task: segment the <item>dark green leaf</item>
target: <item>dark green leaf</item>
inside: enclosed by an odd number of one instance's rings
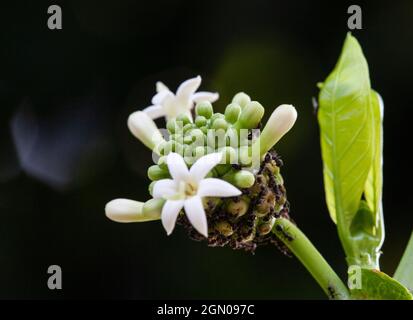
[[[356,39],[348,34],[343,47],[342,53],[334,70],[320,87],[318,120],[320,125],[322,154],[324,169],[324,179],[326,199],[331,218],[336,222],[349,264],[356,264],[364,266],[378,267],[378,259],[384,235],[381,200],[382,194],[382,130],[383,108],[380,97],[376,92],[372,91],[370,85],[368,65],[361,48]]]
[[[324,170],[325,191],[330,214],[335,223],[339,218],[345,226],[349,226],[357,211],[364,189],[373,158],[373,152],[371,147],[372,139],[372,127],[370,103],[370,83],[367,63],[356,39],[349,34],[345,42],[341,56],[335,68],[323,84],[319,96],[319,109],[318,116],[321,132],[321,142]]]

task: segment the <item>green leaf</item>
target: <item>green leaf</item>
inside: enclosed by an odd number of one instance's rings
[[[331,217],[337,225],[339,235],[346,253],[349,264],[356,264],[364,266],[378,267],[378,258],[384,235],[381,204],[382,184],[382,106],[381,99],[377,93],[371,90],[367,63],[360,46],[355,38],[348,34],[343,47],[341,55],[335,68],[320,87],[318,120],[320,127],[320,132],[326,200]]]
[[[372,136],[370,108],[366,107],[370,105],[370,83],[367,63],[356,39],[348,35],[345,42],[341,56],[335,68],[325,81],[319,95],[319,109],[318,116],[321,132],[321,143],[324,168],[325,193],[330,214],[333,220],[342,219],[345,224],[349,226],[358,208],[373,157],[371,145]]]
[[[413,300],[413,298],[409,290],[397,281],[386,274],[377,270],[367,269],[361,269],[361,289],[352,289],[351,294],[353,299],[376,300]]]
[[[409,242],[398,267],[394,276],[394,278],[406,286],[411,290],[413,290],[413,232],[412,234],[409,241]]]

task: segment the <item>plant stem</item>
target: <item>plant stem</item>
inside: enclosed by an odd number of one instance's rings
[[[409,242],[397,269],[395,273],[394,278],[411,290],[413,290],[413,231],[409,241]]]
[[[330,266],[310,241],[298,227],[288,220],[284,218],[278,218],[276,221],[272,230],[275,235],[284,243],[306,268],[321,287],[330,299],[345,300],[350,298],[348,289]]]

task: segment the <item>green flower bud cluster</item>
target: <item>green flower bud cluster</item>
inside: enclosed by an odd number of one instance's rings
[[[260,127],[265,108],[259,103],[251,100],[249,96],[244,93],[237,93],[223,113],[214,112],[211,103],[205,101],[197,104],[193,116],[181,115],[167,122],[167,128],[169,137],[159,148],[160,157],[156,165],[149,167],[148,176],[153,181],[148,189],[151,194],[154,182],[161,179],[170,178],[165,156],[172,152],[180,153],[189,167],[199,158],[211,152],[223,152],[223,160],[208,175],[222,179],[236,186],[244,193],[240,196],[233,198],[204,198],[204,206],[207,217],[209,229],[207,242],[211,246],[229,246],[235,249],[242,249],[253,252],[258,245],[272,242],[281,247],[271,230],[277,217],[288,217],[289,206],[286,197],[286,193],[280,173],[281,160],[272,149],[259,157],[259,167],[251,169],[250,163],[242,160],[248,156],[252,146],[258,136],[254,136],[252,130]],[[198,240],[206,240],[191,225],[184,214],[178,216],[178,223],[186,227],[191,238]]]
[[[168,178],[169,174],[165,161],[167,155],[172,151],[182,155],[186,163],[190,166],[201,157],[212,152],[223,152],[223,163],[215,167],[209,175],[219,177],[240,188],[247,188],[252,186],[255,180],[254,174],[247,170],[234,169],[233,164],[250,164],[248,156],[254,139],[251,130],[259,127],[264,113],[264,107],[259,103],[251,100],[249,96],[244,93],[237,93],[232,101],[226,108],[224,114],[218,112],[214,113],[211,103],[206,101],[197,103],[193,120],[187,115],[180,115],[176,118],[169,120],[166,125],[169,136],[162,145],[158,146],[161,156],[156,165],[151,166],[148,170],[148,177],[153,181]]]

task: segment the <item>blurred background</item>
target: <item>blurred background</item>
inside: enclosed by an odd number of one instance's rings
[[[105,218],[104,205],[113,198],[122,197],[144,201],[148,199],[146,170],[151,161],[151,153],[127,130],[126,119],[131,112],[148,106],[155,91],[155,81],[161,80],[174,90],[184,80],[199,74],[203,77],[202,90],[217,91],[221,94],[215,110],[222,110],[237,91],[244,91],[267,107],[267,115],[280,103],[291,103],[298,108],[299,118],[294,128],[276,147],[286,163],[282,170],[294,219],[344,279],[346,275],[344,255],[324,200],[318,128],[311,101],[318,93],[316,83],[324,80],[335,65],[347,30],[347,2],[291,1],[96,1],[2,1],[0,14],[0,298],[103,298],[172,299],[197,298],[324,299],[324,294],[297,260],[283,256],[274,246],[260,247],[254,255],[225,248],[209,248],[203,243],[190,241],[181,227],[168,238],[159,222],[119,225]],[[363,30],[354,32],[361,44],[369,63],[373,88],[382,94],[385,104],[384,162],[384,209],[387,234],[381,261],[383,271],[392,274],[408,240],[413,224],[409,189],[403,185],[411,166],[405,145],[410,146],[411,121],[407,114],[413,105],[411,76],[413,68],[413,2],[407,1],[361,4]],[[63,273],[63,291],[47,289],[47,267],[53,264],[61,266]],[[47,29],[47,8],[54,3],[60,5],[63,13],[63,30]]]

